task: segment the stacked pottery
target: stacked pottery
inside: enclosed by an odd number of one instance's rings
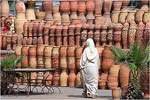
[[[135,18],[136,23],[139,24],[139,22],[141,22],[143,20],[144,10],[139,9],[136,13]]]
[[[16,4],[16,11],[17,15],[16,16],[15,23],[16,33],[22,35],[23,31],[23,26],[25,21],[26,22],[27,21],[25,15],[26,9],[23,1],[18,1]],[[20,42],[20,41],[19,40],[19,42]]]
[[[69,25],[69,29],[68,40],[69,46],[74,46],[75,44],[75,33],[74,35],[75,31],[74,33],[75,29],[75,25]]]
[[[129,47],[130,49],[133,45],[135,41],[135,37],[136,31],[137,26],[135,22],[133,22],[135,21],[131,22],[129,29],[128,36],[128,41]]]
[[[82,24],[77,24],[76,26],[75,37],[75,41],[77,41],[74,43],[78,46],[82,45],[81,44],[80,38],[82,38],[80,36]]]
[[[77,14],[78,6],[78,1],[76,0],[72,0],[74,1],[70,1],[70,6],[71,16],[70,14],[71,21],[73,19],[77,19],[78,18]]]
[[[61,51],[59,49],[61,48],[57,46],[56,47],[54,46],[52,50],[52,67],[56,69],[55,73],[54,71],[53,82],[54,87],[55,86],[59,86],[60,76],[60,65],[59,67],[60,63],[59,59],[60,55],[59,51]]]
[[[81,78],[80,71],[80,61],[82,54],[83,48],[81,47],[76,47],[75,54],[76,59],[75,57],[76,62],[76,66],[78,73],[77,71],[76,82],[76,87],[81,87],[81,81],[80,76]]]
[[[81,22],[85,24],[86,22],[85,14],[86,10],[86,6],[85,1],[78,1],[78,9],[79,15],[79,19],[81,19]]]
[[[140,22],[139,23],[137,27],[137,31],[135,37],[135,43],[140,46],[142,46],[142,41],[144,29],[145,26],[142,21]]]
[[[35,13],[34,9],[36,1],[37,0],[27,0],[27,7],[26,14],[27,20],[35,20],[36,18],[35,17]]]
[[[43,39],[44,44],[48,45],[49,43],[49,28],[51,25],[52,24],[48,21],[47,20],[44,26],[43,33],[44,31],[43,36],[44,34]]]
[[[33,45],[29,47],[29,66],[33,67],[31,68],[36,68],[37,67],[36,54],[36,47],[37,46]]]
[[[75,85],[76,74],[75,61],[75,47],[73,46],[71,47],[70,45],[67,50],[67,53],[68,59],[67,59],[69,71],[68,82],[68,86],[70,87],[74,87]]]
[[[121,36],[122,24],[118,24],[120,23],[114,25],[114,38],[115,46],[118,48],[122,48],[121,45]]]
[[[9,17],[9,7],[8,0],[2,0],[1,3],[1,12],[2,16],[5,16],[6,18]]]
[[[34,21],[33,26],[33,37],[36,37],[38,32],[38,29],[39,21],[35,20],[37,21]]]
[[[107,35],[108,45],[112,46],[113,44],[113,28],[110,24],[110,26],[108,26],[108,31]]]
[[[100,41],[99,43],[100,39],[100,30],[101,26],[99,25],[95,25],[95,30],[94,35],[95,45],[98,46],[100,45]]]
[[[56,39],[56,46],[61,46],[62,44],[62,25],[57,25],[56,28],[56,35],[55,33]]]
[[[44,64],[45,68],[51,68],[52,64],[51,66],[51,61],[52,49],[54,48],[48,45],[47,44],[44,48],[44,52],[43,50],[44,54],[43,57],[44,55]]]
[[[126,18],[128,14],[128,10],[126,9],[122,9],[120,12],[118,22],[122,24],[124,24],[126,20]]]
[[[60,9],[62,12],[62,24],[65,25],[69,25],[70,23],[69,13],[70,11],[70,4],[69,0],[61,0],[60,3]]]
[[[62,32],[63,30],[62,35],[62,40],[63,38],[62,42],[64,46],[67,46],[68,44],[68,25],[64,25],[66,26],[63,26],[63,28]]]
[[[28,54],[29,56],[28,50],[29,52],[29,46],[27,45],[23,45],[23,47],[21,49],[21,55],[25,56],[24,57],[23,61],[21,63],[22,66],[29,66],[29,59]]]
[[[61,70],[60,79],[60,86],[67,86],[68,81],[67,83],[68,76],[67,63],[67,46],[61,46],[60,49],[60,65],[62,72]]]
[[[129,80],[130,70],[126,64],[122,63],[121,65],[120,63],[119,77],[120,85],[122,90],[121,94],[123,98],[125,96],[127,92],[127,88],[129,83]]]
[[[102,53],[102,69],[104,73],[108,73],[111,67],[114,63],[114,56],[111,50],[111,46],[107,45],[106,46],[105,44],[104,49]]]
[[[94,24],[90,24],[89,26],[90,26],[88,29],[88,38],[93,38],[94,36],[93,30],[94,28]]]
[[[122,45],[123,49],[127,49],[128,47],[128,33],[129,25],[127,21],[126,21],[123,26],[122,33]]]
[[[54,36],[56,28],[56,25],[52,25],[51,27],[50,25],[50,29],[49,40],[49,44],[51,45],[55,45],[55,40]]]
[[[109,71],[108,79],[108,83],[107,83],[109,88],[112,89],[114,89],[118,87],[118,75],[120,67],[120,65],[112,65]]]
[[[83,24],[82,27],[83,31],[82,29],[81,36],[81,45],[84,46],[87,38],[87,28],[90,26],[87,24]]]
[[[136,10],[130,10],[128,13],[126,20],[127,20],[130,25],[134,20],[135,22],[135,16]]]
[[[101,37],[100,35],[102,46],[104,47],[106,45],[107,37],[107,27],[108,26],[104,25],[100,28],[102,28]]]
[[[36,67],[40,68],[44,68],[44,57],[43,59],[44,55],[43,57],[44,53],[44,48],[46,47],[42,44],[38,44],[37,47],[36,51],[37,49],[37,64],[38,66]]]
[[[95,20],[93,13],[95,9],[95,4],[94,0],[89,0],[87,1],[86,1],[87,15],[86,17],[88,25],[89,24],[93,24],[94,18]]]
[[[43,6],[46,13],[45,14],[45,20],[53,21],[52,13],[52,9],[53,5],[52,6],[53,0],[44,0],[42,3]]]
[[[105,23],[103,23],[107,26],[109,26],[111,23],[110,15],[110,11],[112,6],[112,0],[104,0],[104,15],[103,15],[105,18]]]
[[[53,5],[53,16],[54,24],[60,25],[61,23],[61,16],[59,10],[60,5],[59,7],[59,5],[61,4],[57,4]]]

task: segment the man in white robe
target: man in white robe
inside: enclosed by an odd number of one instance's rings
[[[99,63],[99,56],[98,51],[95,47],[95,45],[92,39],[90,38],[88,39],[87,39],[86,43],[86,47],[83,52],[80,62],[81,70],[81,75],[83,86],[83,93],[82,95],[86,97],[89,97],[96,98],[98,89],[98,79],[99,73],[98,75]]]

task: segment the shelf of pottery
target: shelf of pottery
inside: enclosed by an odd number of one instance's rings
[[[120,69],[120,65],[115,65],[115,60],[114,56],[110,50],[111,46],[115,46],[124,50],[128,51],[135,41],[138,45],[145,46],[150,38],[150,4],[148,0],[135,1],[125,0],[66,0],[62,0],[57,4],[53,4],[53,0],[44,0],[41,7],[35,10],[35,1],[31,0],[27,0],[26,5],[21,1],[16,2],[16,15],[13,21],[15,28],[15,32],[3,32],[0,39],[1,41],[1,49],[14,49],[16,52],[16,56],[24,55],[24,61],[20,64],[18,64],[18,69],[22,66],[31,66],[34,68],[47,68],[54,67],[57,69],[53,77],[49,78],[52,80],[52,84],[58,86],[81,87],[80,72],[80,67],[79,63],[81,55],[82,55],[83,47],[87,38],[92,38],[94,41],[99,52],[100,60],[101,63],[99,73],[99,89],[110,89],[123,85],[118,83],[121,73],[119,73]],[[3,12],[2,15],[6,17],[1,17],[1,25],[4,25],[7,19],[9,13]],[[119,80],[129,79],[129,73],[126,78]],[[2,0],[3,5],[8,0]],[[124,84],[127,85],[128,81],[125,81]],[[3,6],[5,11],[7,6]],[[130,71],[126,70],[127,74]],[[33,77],[37,77],[34,74]]]

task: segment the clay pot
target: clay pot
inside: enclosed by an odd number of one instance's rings
[[[112,65],[109,71],[109,75],[114,76],[118,76],[119,71],[120,67],[120,65]]]
[[[103,15],[104,19],[104,24],[105,26],[109,26],[112,25],[111,18],[110,19],[110,14],[105,14]]]
[[[143,16],[143,22],[146,24],[149,20],[150,22],[150,12],[145,12]]]
[[[103,5],[103,0],[95,0],[95,15],[101,15],[101,13]]]
[[[112,89],[112,93],[113,99],[120,99],[121,97],[121,92],[120,88],[114,88],[116,89]]]
[[[126,18],[128,14],[128,10],[123,10],[123,9],[120,11],[119,20],[118,19],[119,23],[124,24],[126,20]]]
[[[94,38],[96,46],[99,46],[100,35],[100,31],[99,31],[100,29],[100,25],[95,25],[95,29]]]
[[[44,49],[44,57],[51,57],[52,53],[52,51],[53,47],[49,46],[45,46]]]
[[[124,23],[124,25],[122,31],[122,44],[124,49],[127,49],[128,47],[127,43],[128,44],[127,42],[128,34],[129,25],[127,21]]]
[[[103,16],[99,15],[95,15],[95,24],[98,25],[103,25],[105,21],[104,22],[105,18]]]
[[[59,13],[60,5],[61,4],[54,4],[52,8],[53,14],[58,13]]]
[[[104,14],[110,14],[110,12],[112,5],[112,1],[110,0],[104,0]]]
[[[29,46],[28,45],[24,45],[21,50],[21,54],[27,56],[29,55],[28,50],[29,52]]]
[[[78,12],[81,13],[85,13],[86,9],[86,5],[84,1],[78,1]]]
[[[60,49],[60,57],[66,57],[67,55],[67,47],[65,46],[61,46]]]
[[[44,54],[44,50],[45,46],[41,44],[42,45],[38,45],[37,48],[37,56],[43,56]]]
[[[34,23],[32,22],[30,22],[28,26],[28,36],[30,37],[34,34],[32,33],[33,31],[33,27]]]
[[[51,58],[49,57],[45,57],[44,55],[44,64],[45,68],[51,68],[52,67],[51,64]]]
[[[61,17],[62,23],[64,25],[69,25],[70,23],[70,19],[68,13],[64,12],[66,13],[63,13]]]
[[[22,45],[17,45],[16,49],[15,50],[17,56],[21,56],[22,52]]]
[[[24,22],[28,22],[27,21],[26,19],[15,19],[15,25],[16,33],[18,34],[22,34],[23,32],[23,28]]]
[[[135,21],[135,12],[137,11],[129,11],[129,12],[126,19],[128,22],[128,23],[132,23],[130,22]]]
[[[75,83],[75,87],[82,87],[81,78],[80,72],[78,72],[76,76]]]
[[[118,87],[118,82],[112,82],[109,81],[107,82],[108,86],[109,89],[114,89]]]
[[[76,25],[77,24],[81,24],[81,19],[77,18],[73,18],[72,21],[72,23],[70,24]]]
[[[38,25],[38,34],[36,35],[41,36],[42,36],[44,27],[44,21],[42,20]]]
[[[67,86],[68,80],[68,73],[67,75],[66,70],[65,70],[61,72],[60,77],[60,86]]]
[[[34,46],[30,46],[29,49],[29,56],[31,57],[32,56],[36,57],[36,46],[32,45]]]
[[[113,27],[111,25],[109,26],[108,27],[107,40],[109,45],[112,46],[113,44],[112,45],[113,39]]]
[[[70,4],[70,8],[71,12],[77,12],[78,8],[78,4],[77,0],[75,1],[71,1]]]
[[[70,4],[69,0],[64,0],[66,1],[61,1],[60,4],[60,10],[63,12],[69,12],[70,10]]]
[[[75,73],[70,73],[68,77],[68,86],[70,87],[74,87],[75,85],[75,81],[76,77]]]
[[[75,57],[75,47],[68,47],[67,52],[67,56],[70,57]]]
[[[138,23],[142,21],[143,19],[144,11],[143,10],[139,10],[136,12],[135,19],[136,23]]]
[[[107,27],[106,25],[103,25],[102,28],[101,36],[100,36],[102,44],[102,46],[105,46],[106,45],[107,37],[106,39],[107,35],[107,31],[106,33]]]
[[[61,16],[59,12],[54,14],[53,15],[54,20],[53,18],[54,21],[54,24],[59,25],[61,24]]]
[[[56,26],[54,25],[53,24],[50,28],[49,41],[50,46],[51,45],[55,45],[54,34],[55,34]]]
[[[58,25],[56,28],[56,35],[55,33],[56,39],[56,44],[57,46],[61,46],[62,44],[62,25]]]
[[[63,45],[66,46],[68,45],[68,25],[64,25],[66,26],[63,26],[63,31],[62,35],[63,41]]]
[[[53,4],[52,6],[53,0],[46,0],[45,2],[44,0],[42,4],[44,8],[46,13],[45,16],[45,20],[52,20],[53,19],[52,16],[52,10]]]
[[[122,7],[125,8],[129,5],[130,1],[131,0],[121,0],[122,2]]]
[[[34,21],[33,24],[33,35],[34,37],[37,36],[38,28],[39,22],[38,21]]]
[[[99,80],[99,88],[102,89],[106,89],[106,81],[102,80]]]
[[[1,12],[2,16],[5,16],[7,18],[9,15],[9,7],[8,0],[2,0],[1,5]]]
[[[81,44],[80,45],[81,41],[80,37],[82,36],[80,36],[82,24],[78,24],[74,27],[76,27],[75,34],[75,42],[76,40],[75,44],[78,46],[82,45]]]
[[[122,5],[122,1],[116,0],[117,1],[113,1],[113,10],[116,11],[120,11]]]
[[[111,19],[113,24],[114,23],[118,23],[119,17],[120,12],[116,11],[113,11],[112,14]]]
[[[33,67],[31,68],[36,68],[37,66],[37,61],[35,56],[30,56],[29,59],[29,66]]]
[[[81,47],[76,47],[75,50],[75,55],[77,58],[81,58],[83,50],[83,48]]]
[[[43,11],[36,10],[35,13],[35,14],[37,18],[37,19],[42,20],[44,20],[45,14],[47,12]]]
[[[35,17],[35,13],[34,8],[36,1],[34,0],[28,0],[27,3],[26,17],[28,20],[35,20],[36,18]]]
[[[90,0],[86,1],[86,8],[88,12],[93,12],[95,9],[95,4],[94,0]]]
[[[25,55],[23,61],[21,63],[22,66],[29,66],[29,57]]]
[[[17,14],[20,13],[25,13],[26,10],[25,5],[23,1],[19,1],[15,3],[17,4],[15,6]]]
[[[24,32],[23,36],[26,37],[28,36],[28,32],[29,22],[25,22],[23,25],[23,32]]]
[[[56,68],[60,67],[59,66],[59,47],[53,47],[52,52],[52,66]]]
[[[59,77],[59,72],[57,71],[56,70],[53,76],[53,86],[59,86],[60,76]]]
[[[74,46],[75,44],[74,40],[76,39],[74,37],[75,25],[70,25],[69,28],[69,34],[67,35],[69,35],[68,39],[69,43],[69,46]]]

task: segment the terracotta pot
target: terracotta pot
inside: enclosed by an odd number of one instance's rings
[[[43,56],[38,56],[37,54],[37,68],[44,68],[44,60]]]
[[[38,45],[36,51],[37,49],[37,56],[43,56],[44,54],[44,50],[45,46],[43,45]]]
[[[60,86],[67,86],[68,80],[68,75],[66,71],[67,70],[63,70],[60,75]]]
[[[67,52],[67,56],[70,57],[75,57],[75,47],[70,47],[72,46],[68,47]]]
[[[37,43],[37,37],[33,37],[32,42],[33,45],[36,45]]]
[[[75,83],[75,87],[82,87],[81,78],[80,72],[78,72],[76,76]]]
[[[55,33],[56,39],[56,46],[61,46],[62,44],[62,25],[58,25],[56,28],[56,35]]]
[[[33,34],[33,27],[34,23],[32,22],[30,22],[28,26],[28,36],[30,36],[30,38]]]
[[[111,6],[112,8],[112,1],[110,0],[104,0],[104,13],[106,14],[110,14]]]
[[[56,68],[59,67],[59,47],[53,47],[52,52],[52,66]]]
[[[23,32],[24,32],[23,36],[26,37],[28,36],[28,34],[29,22],[25,22],[23,25]]]
[[[86,1],[86,8],[88,12],[93,12],[95,9],[95,4],[94,0],[90,0]]]
[[[70,71],[74,70],[75,68],[75,58],[73,57],[68,57],[67,61],[68,63],[68,67]]]
[[[32,45],[34,46],[30,46],[29,49],[29,56],[31,57],[32,56],[36,57],[36,46]]]
[[[106,33],[107,27],[108,26],[104,25],[102,27],[101,37],[100,35],[102,46],[105,46],[106,45],[107,37],[106,39],[107,35],[107,31]]]
[[[143,19],[144,11],[143,10],[139,10],[136,12],[135,19],[136,23],[138,23],[142,21]]]
[[[102,89],[106,89],[106,81],[102,80],[99,80],[99,88]]]
[[[46,12],[45,11],[41,11],[37,10],[36,9],[35,14],[37,18],[37,19],[44,20],[44,19]]]
[[[70,19],[68,13],[63,13],[61,17],[62,23],[64,25],[69,25],[70,23]]]
[[[62,70],[66,70],[67,68],[67,58],[65,57],[61,57],[60,60],[60,66]]]
[[[101,15],[101,13],[103,5],[103,0],[95,0],[95,15]]]
[[[75,1],[70,1],[70,8],[71,12],[77,12],[78,8],[78,1],[77,0]]]
[[[59,77],[59,72],[57,71],[55,71],[53,78],[53,86],[59,86],[60,76]]]
[[[36,1],[28,0],[27,3],[26,17],[28,20],[35,20],[36,18],[35,17],[35,13],[34,8]]]
[[[142,89],[142,90],[144,93],[144,98],[146,99],[150,98],[149,88],[150,90],[149,84],[150,78],[149,80],[150,74],[150,68],[146,68],[142,70],[140,76],[140,82]],[[147,64],[147,66],[148,66],[148,65]]]
[[[49,46],[45,46],[44,49],[44,57],[51,57],[52,53],[52,51],[53,47]]]
[[[150,12],[145,12],[143,16],[143,22],[146,24],[149,20],[150,22]]]
[[[105,21],[103,20],[105,20],[103,16],[99,15],[95,15],[95,24],[98,25],[103,25]]]
[[[130,70],[126,64],[122,63],[120,66],[119,76],[120,84],[122,88],[128,86],[129,80],[129,78]],[[127,90],[126,89],[126,91],[127,91]]]
[[[61,24],[61,16],[59,12],[54,14],[53,13],[54,23],[54,24],[59,25]]]
[[[139,22],[137,31],[135,37],[135,42],[140,46],[142,46],[142,39],[145,25],[144,25],[142,21],[140,22]]]
[[[108,83],[108,88],[110,89],[114,89],[118,87],[118,82],[109,82],[108,80],[107,85]]]
[[[43,37],[40,36],[39,38],[38,36],[37,43],[41,45],[42,43],[43,45]]]
[[[50,28],[49,41],[50,46],[51,45],[55,45],[54,35],[55,33],[56,26],[54,25],[53,24]]]
[[[121,92],[120,88],[114,88],[116,89],[112,89],[112,93],[113,99],[120,99],[121,97]]]
[[[17,56],[21,56],[22,52],[22,45],[17,45],[16,49],[15,50]]]
[[[79,13],[79,18],[83,24],[86,24],[87,21],[85,16],[84,13]]]
[[[23,61],[21,63],[22,66],[29,66],[29,57],[25,55]]]
[[[63,26],[63,31],[62,35],[63,41],[63,45],[66,46],[68,45],[68,25],[64,25],[66,26]]]
[[[118,23],[119,17],[120,12],[116,11],[113,11],[112,14],[111,19],[113,24],[114,23]]]
[[[116,0],[117,1],[113,1],[113,10],[116,11],[120,11],[122,5],[122,1]]]
[[[108,26],[112,25],[112,20],[111,22],[110,14],[105,14],[103,15],[104,19],[104,25]]]
[[[81,30],[82,24],[78,24],[74,27],[76,27],[75,36],[75,42],[76,40],[75,45],[80,46],[81,45],[81,41],[80,37],[81,39],[80,33],[81,35]]]
[[[48,79],[46,81],[46,86],[51,86],[52,84],[52,80],[53,76],[52,73],[47,72],[44,74],[44,78]]]
[[[129,43],[129,47],[130,49],[133,45],[135,41],[135,37],[137,25],[134,23],[132,24],[131,24],[129,29],[128,38],[129,42],[127,43]]]
[[[28,45],[24,45],[21,50],[22,54],[23,55],[28,56],[29,55],[28,51],[29,53],[29,46]]]
[[[74,25],[81,24],[81,19],[77,18],[73,18],[72,21],[71,25],[72,24]]]
[[[98,46],[100,45],[100,41],[99,43],[100,37],[100,30],[99,32],[100,28],[100,25],[95,25],[95,30],[94,35],[95,45]]]
[[[29,59],[29,66],[33,67],[31,68],[36,68],[37,67],[37,63],[36,58],[35,56],[30,56]]]
[[[52,16],[52,10],[53,4],[52,6],[53,0],[46,0],[45,2],[44,0],[42,4],[44,8],[46,13],[45,16],[45,20],[52,20],[53,19]]]
[[[84,1],[78,1],[78,12],[81,13],[85,13],[86,9],[86,5]]]
[[[124,10],[122,9],[119,16],[119,23],[124,24],[127,16],[128,14],[128,10]]]
[[[18,34],[22,34],[23,32],[23,28],[24,22],[28,22],[27,21],[26,19],[15,19],[15,25],[16,33]]]
[[[59,13],[60,8],[60,4],[54,4],[52,8],[53,14],[58,13]]]
[[[23,1],[19,1],[15,3],[17,4],[15,6],[17,14],[20,13],[25,13],[26,10],[25,5]]]
[[[130,22],[135,21],[135,12],[137,11],[129,11],[129,12],[126,19],[128,22],[128,23],[132,23]]]
[[[1,13],[3,17],[4,16],[7,18],[9,15],[9,7],[8,0],[2,0],[1,5],[1,11],[2,9]]]
[[[61,46],[60,49],[60,57],[66,57],[67,55],[67,47],[65,46]]]
[[[109,45],[112,46],[113,44],[113,28],[110,24],[110,26],[108,26],[107,39]]]
[[[44,57],[44,64],[45,68],[51,68],[52,67],[51,64],[51,58],[49,57]]]
[[[122,41],[123,49],[127,49],[128,47],[127,43],[128,44],[127,42],[128,34],[129,25],[127,21],[124,23],[124,25],[122,31]]]
[[[44,27],[44,21],[43,20],[41,21],[40,22],[38,26],[38,34],[36,35],[41,36],[42,36]]]
[[[109,75],[114,76],[118,76],[119,71],[120,67],[120,65],[112,65],[109,71]]]
[[[33,35],[34,37],[37,36],[38,28],[39,22],[38,21],[34,21],[33,26]]]
[[[63,12],[69,12],[70,10],[70,4],[69,0],[64,0],[66,1],[61,1],[60,4],[60,10]]]
[[[124,8],[128,6],[130,2],[130,0],[121,0],[122,2],[122,7]]]

